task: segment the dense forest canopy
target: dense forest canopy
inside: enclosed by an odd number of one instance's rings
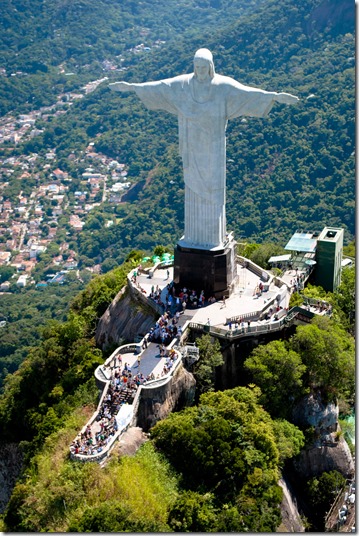
[[[346,242],[354,237],[354,9],[347,1],[338,5],[328,0],[308,0],[300,4],[287,0],[281,4],[271,1],[262,6],[259,2],[249,17],[238,10],[236,21],[233,6],[229,12],[226,28],[219,23],[215,32],[203,12],[204,4],[196,8],[203,24],[203,29],[184,23],[187,33],[178,32],[178,37],[148,54],[132,55],[131,61],[126,57],[126,71],[111,71],[104,73],[111,79],[134,81],[154,80],[191,71],[194,50],[205,45],[213,51],[216,71],[233,77],[243,83],[269,90],[292,92],[300,97],[300,102],[295,108],[276,105],[267,119],[246,118],[230,121],[228,127],[227,160],[227,209],[228,229],[235,231],[235,237],[253,241],[275,240],[285,243],[296,229],[320,229],[325,225],[344,227]],[[89,233],[85,230],[78,236],[78,250],[83,254],[95,255],[99,251],[122,260],[133,247],[149,250],[159,243],[173,246],[183,233],[183,190],[182,167],[179,156],[176,118],[163,112],[150,112],[132,95],[111,94],[104,82],[97,90],[74,104],[66,114],[48,123],[43,134],[27,142],[19,151],[43,153],[55,147],[59,165],[75,174],[68,160],[69,153],[82,151],[90,141],[94,142],[95,150],[120,160],[128,166],[130,179],[140,186],[132,198],[118,206],[121,221],[114,227]],[[222,13],[221,8],[212,3],[212,13]],[[143,3],[141,14],[147,14],[148,4]],[[70,9],[81,9],[80,3]]]
[[[0,114],[15,110],[20,106],[31,109],[40,105],[48,105],[57,93],[75,88],[102,72],[106,60],[114,61],[122,66],[137,60],[127,52],[143,40],[150,45],[159,40],[166,42],[180,38],[186,33],[197,33],[199,17],[202,29],[214,29],[220,24],[224,26],[260,4],[264,0],[249,0],[236,3],[226,0],[203,1],[189,0],[183,3],[170,0],[164,4],[161,0],[137,2],[113,0],[92,2],[88,0],[56,0],[52,2],[13,0],[3,0],[0,27],[0,44],[1,68],[5,70],[5,76],[0,77]]]

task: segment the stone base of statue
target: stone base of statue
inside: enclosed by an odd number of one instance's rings
[[[228,297],[231,291],[231,287],[234,282],[236,275],[236,242],[231,236],[228,241],[224,246],[208,250],[204,249],[197,249],[186,246],[181,240],[177,245],[174,252],[174,284],[177,290],[185,287],[190,290],[195,290],[199,294],[203,290],[207,299],[213,295],[216,299],[221,299],[224,295]]]

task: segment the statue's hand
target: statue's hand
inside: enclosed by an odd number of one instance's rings
[[[119,81],[119,82],[110,83],[109,86],[110,89],[114,91],[122,91],[120,92],[133,91],[132,84],[123,81]]]
[[[279,103],[284,104],[289,104],[287,105],[296,104],[299,100],[299,98],[290,94],[286,93],[279,93],[275,96],[274,100]]]

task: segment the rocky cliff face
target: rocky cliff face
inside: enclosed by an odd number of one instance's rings
[[[281,505],[281,510],[282,520],[281,524],[277,530],[277,532],[289,532],[296,533],[305,532],[305,528],[302,521],[297,507],[296,500],[290,488],[289,483],[284,479],[286,478],[281,478],[278,483],[283,490],[283,499]]]
[[[14,443],[0,444],[0,513],[3,513],[10,498],[13,488],[20,473],[22,466],[23,457],[18,445]]]
[[[314,431],[314,439],[312,444],[301,452],[301,453],[294,462],[295,469],[300,476],[307,479],[320,474],[325,471],[337,470],[348,478],[352,477],[355,473],[353,459],[350,450],[345,440],[340,434],[340,428],[338,423],[339,409],[335,404],[324,404],[319,393],[305,396],[295,409],[293,416],[294,423],[304,428],[313,427]]]
[[[140,402],[137,415],[137,425],[147,432],[158,421],[164,419],[173,411],[177,411],[193,403],[195,387],[195,380],[192,374],[190,373],[181,365],[175,372],[170,381],[164,385],[149,389],[142,389]]]
[[[122,341],[134,342],[142,338],[150,329],[154,324],[158,315],[149,307],[146,307],[131,296],[128,290],[121,290],[109,306],[101,318],[97,327],[95,336],[97,345],[101,347],[103,350]]]

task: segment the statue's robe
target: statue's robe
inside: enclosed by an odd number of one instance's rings
[[[273,106],[275,93],[243,85],[229,77],[216,75],[209,81],[199,82],[192,73],[154,82],[133,85],[134,90],[146,107],[152,110],[161,109],[178,116],[179,130],[179,146],[183,164],[185,188],[185,229],[181,244],[197,248],[212,249],[223,245],[226,233],[225,199],[226,181],[226,142],[225,133],[228,119],[243,116],[265,117]]]

